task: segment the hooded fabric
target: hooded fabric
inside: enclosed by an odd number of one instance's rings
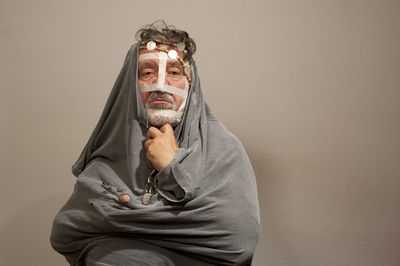
[[[200,83],[195,63],[192,58],[190,62],[193,69],[192,82],[185,111],[182,120],[173,130],[180,147],[171,162],[155,176],[156,193],[148,205],[141,204],[147,179],[152,170],[147,163],[144,143],[149,125],[147,114],[140,95],[137,72],[138,43],[130,48],[121,71],[113,87],[100,119],[78,159],[72,167],[72,172],[77,178],[72,195],[54,219],[50,240],[53,248],[66,257],[71,265],[250,265],[260,232],[259,208],[255,175],[245,151],[239,140],[219,122],[203,99]],[[129,195],[129,201],[125,202],[121,198],[122,193]]]

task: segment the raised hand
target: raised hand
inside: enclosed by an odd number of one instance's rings
[[[175,138],[173,129],[170,124],[164,124],[159,130],[155,127],[149,127],[147,134],[147,139],[144,144],[147,151],[146,157],[151,166],[157,170],[160,171],[171,162],[174,156],[176,151],[179,147],[177,143]]]

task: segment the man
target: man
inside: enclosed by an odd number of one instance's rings
[[[203,100],[197,69],[192,56],[196,49],[195,43],[186,32],[167,26],[163,23],[162,27],[153,24],[139,31],[137,35],[139,42],[130,49],[98,123],[72,170],[77,179],[73,194],[54,219],[51,237],[51,243],[54,249],[64,255],[71,265],[250,265],[260,231],[259,210],[255,176],[245,151],[239,140],[220,123]]]

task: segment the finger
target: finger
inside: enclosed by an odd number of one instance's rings
[[[169,135],[173,135],[174,134],[173,129],[171,125],[167,123],[168,124],[164,124],[160,129],[160,131]]]
[[[158,136],[162,134],[162,132],[156,128],[154,127],[150,127],[147,132],[147,137],[148,139],[157,137]]]
[[[145,141],[144,144],[144,145],[146,149],[146,151],[151,144],[152,144],[153,140],[154,139],[149,139]]]

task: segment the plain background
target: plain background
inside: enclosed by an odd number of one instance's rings
[[[262,224],[262,233],[254,259],[256,266],[400,266],[400,1],[381,0],[295,1],[136,1],[76,0],[62,1],[48,0],[30,1],[0,0],[0,85],[1,226],[0,265],[68,265],[63,257],[52,250],[48,241],[53,218],[71,194],[75,180],[70,168],[81,152],[97,122],[138,28],[161,18],[189,32],[197,42],[198,50],[195,55],[206,100],[221,121],[240,138],[248,153],[257,176]]]

